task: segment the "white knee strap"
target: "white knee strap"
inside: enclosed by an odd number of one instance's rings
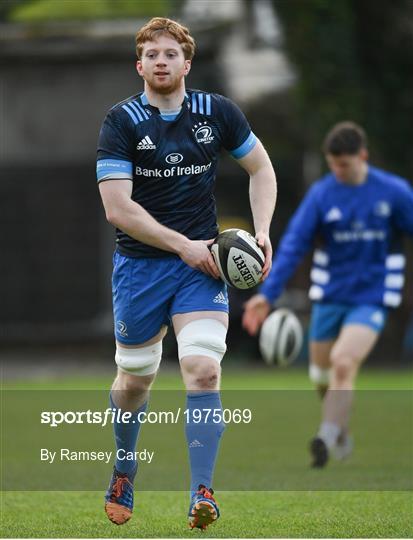
[[[188,356],[206,356],[212,358],[220,363],[226,351],[226,339],[227,329],[222,323],[214,319],[200,319],[190,322],[184,326],[177,336],[178,352],[179,360]]]
[[[322,368],[317,365],[313,363],[310,363],[309,368],[309,376],[310,380],[316,384],[323,385],[328,385],[330,380],[330,376],[331,368]]]
[[[162,341],[160,341],[151,345],[139,348],[127,348],[117,345],[115,357],[115,361],[121,371],[138,376],[143,376],[155,373],[158,369],[161,360],[162,352]]]

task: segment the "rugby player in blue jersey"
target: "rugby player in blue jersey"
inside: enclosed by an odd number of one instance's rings
[[[185,89],[185,77],[190,71],[195,44],[187,29],[176,22],[163,18],[154,18],[137,33],[137,71],[144,81],[144,91],[117,104],[108,112],[101,129],[98,146],[97,171],[100,192],[108,221],[116,227],[117,239],[113,275],[113,296],[117,373],[110,396],[112,407],[131,412],[133,422],[115,424],[115,437],[120,456],[135,450],[140,427],[139,413],[146,410],[149,390],[161,361],[162,341],[171,320],[176,335],[181,371],[187,391],[187,407],[189,414],[186,430],[191,476],[190,526],[204,529],[220,516],[211,485],[215,461],[224,423],[213,423],[213,414],[197,423],[191,415],[192,410],[221,411],[219,388],[222,358],[225,352],[228,321],[228,296],[209,249],[218,232],[213,191],[219,153],[224,147],[250,175],[250,200],[257,241],[265,252],[264,279],[269,273],[272,256],[269,228],[276,201],[276,180],[270,160],[260,141],[256,138],[239,108],[227,98],[216,94]],[[111,521],[120,525],[130,518],[133,507],[133,483],[137,468],[137,462],[117,459],[106,497],[106,513]]]
[[[351,452],[352,442],[348,429],[354,381],[360,367],[375,345],[385,323],[388,309],[397,307],[402,299],[405,259],[401,251],[401,237],[403,233],[413,234],[413,189],[404,179],[369,165],[366,137],[362,128],[351,122],[343,122],[334,126],[325,138],[323,149],[330,172],[312,186],[292,218],[279,244],[270,275],[257,294],[246,303],[242,326],[252,335],[256,334],[260,326],[304,255],[318,242],[314,252],[309,295],[313,303],[310,330],[310,378],[318,387],[323,398],[322,421],[316,437],[311,441],[312,465],[321,468],[327,463],[330,453],[341,460]]]

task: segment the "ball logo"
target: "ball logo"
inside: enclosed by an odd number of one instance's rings
[[[238,229],[228,229],[219,234],[211,248],[211,252],[219,271],[221,279],[229,285],[239,289],[248,289],[257,285],[260,281],[265,260],[264,254],[254,238],[245,231]]]
[[[249,269],[247,265],[243,256],[240,254],[237,256],[233,256],[232,258],[240,274],[249,288],[256,285],[256,280]],[[242,280],[238,277],[233,281],[239,282]]]
[[[214,136],[212,134],[212,128],[205,122],[202,124],[195,124],[195,125],[192,131],[194,132],[197,142],[207,144],[214,140]]]
[[[175,164],[180,163],[183,159],[183,155],[178,153],[170,153],[165,159],[168,164]]]

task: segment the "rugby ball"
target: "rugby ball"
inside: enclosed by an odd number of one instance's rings
[[[294,313],[288,309],[284,308],[280,308],[270,314],[265,320],[262,326],[259,339],[259,346],[261,354],[267,364],[277,364],[284,367],[290,365],[297,357],[300,353],[303,341],[303,332],[301,323]]]
[[[231,286],[240,289],[248,289],[256,286],[261,280],[265,257],[263,252],[252,235],[241,229],[228,229],[219,234],[211,248],[211,252],[213,256],[220,273],[222,280]]]

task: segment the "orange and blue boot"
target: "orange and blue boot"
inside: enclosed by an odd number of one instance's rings
[[[133,510],[133,483],[136,473],[136,469],[131,473],[121,473],[115,468],[114,468],[110,484],[105,496],[105,511],[108,517],[114,524],[121,525],[127,522],[131,517]]]
[[[219,518],[220,514],[218,506],[213,496],[214,491],[210,488],[207,488],[203,485],[199,485],[198,490],[194,495],[191,501],[189,512],[189,525],[190,529],[197,528],[204,530],[212,523],[214,522]]]

